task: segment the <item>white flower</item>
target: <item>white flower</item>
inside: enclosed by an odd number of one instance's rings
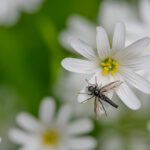
[[[116,22],[123,21],[124,23],[129,22],[129,21],[134,19],[135,18],[135,14],[132,7],[132,9],[126,2],[118,2],[105,0],[101,5],[99,10],[98,19],[97,23],[93,23],[85,18],[81,16],[77,15],[74,15],[69,18],[67,22],[67,28],[61,32],[59,39],[61,44],[67,49],[70,50],[72,50],[70,45],[70,41],[75,38],[78,38],[89,44],[90,46],[95,47],[96,47],[96,40],[95,42],[96,31],[95,29],[98,23],[98,26],[101,25],[106,29],[109,35],[109,38],[113,37],[112,36],[112,31],[114,26]],[[130,39],[133,40],[129,34],[129,40],[126,41],[126,45],[130,43]],[[127,29],[127,30],[131,31],[129,26]]]
[[[17,123],[24,129],[23,131],[19,129],[11,129],[9,135],[10,138],[13,142],[22,146],[21,149],[26,150],[55,150],[55,149],[59,150],[80,149],[92,149],[96,146],[96,142],[92,137],[88,136],[80,136],[83,134],[87,133],[93,129],[93,125],[91,121],[90,120],[85,118],[69,123],[69,120],[71,116],[70,110],[71,111],[70,107],[67,105],[63,106],[59,111],[57,117],[54,117],[55,105],[55,101],[51,98],[45,98],[42,102],[40,106],[40,110],[39,115],[40,120],[38,120],[29,114],[27,113],[22,113],[18,115],[17,119]]]
[[[148,0],[140,0],[139,3],[138,12],[137,10],[138,14],[138,18],[134,17],[131,19],[130,20],[126,20],[126,24],[128,28],[129,36],[127,36],[131,39],[130,40],[134,41],[144,37],[146,36],[150,36],[150,27],[149,29],[150,23],[150,1]]]
[[[99,15],[98,20],[99,18],[99,24],[105,28],[109,34],[109,36],[111,36],[113,31],[113,28],[116,23],[116,22],[120,22],[120,21],[125,23],[125,25],[127,21],[128,22],[132,20],[136,17],[135,14],[134,8],[130,7],[132,6],[130,5],[126,2],[122,1],[122,2],[117,1],[113,1],[107,0],[102,3],[99,11]]]
[[[16,23],[20,16],[21,11],[27,12],[31,12],[29,13],[36,11],[39,7],[41,3],[44,0],[0,0],[0,24],[4,25],[8,25],[8,26],[12,25]]]
[[[59,38],[60,40],[60,42],[63,46],[69,50],[71,49],[70,42],[71,40],[75,38],[79,38],[88,43],[93,47],[96,45],[95,38],[94,38],[96,34],[96,30],[95,29],[96,25],[91,22],[85,18],[81,16],[77,15],[74,15],[72,16],[68,19],[67,24],[68,28],[66,30],[62,31]]]
[[[129,148],[127,149],[134,150],[149,150],[149,143],[148,136],[146,136],[145,132],[141,131],[136,131],[135,129],[132,133],[131,131],[124,136],[122,135],[124,134],[111,130],[113,131],[108,130],[106,131],[100,135],[100,141],[99,139],[100,146],[99,150],[122,150],[126,149],[125,146],[125,145]]]
[[[89,83],[95,83],[95,77],[97,77],[98,83],[102,83],[104,85],[112,81],[117,80],[122,80],[123,84],[115,91],[120,98],[128,107],[132,109],[136,109],[140,108],[141,104],[138,98],[132,91],[128,85],[128,83],[141,91],[145,93],[150,93],[150,83],[141,76],[136,73],[136,71],[145,70],[150,67],[149,59],[150,61],[150,56],[140,56],[140,54],[150,43],[150,39],[146,37],[132,44],[125,48],[125,26],[121,23],[117,23],[115,27],[114,32],[113,40],[112,45],[109,41],[107,35],[105,31],[102,27],[98,27],[97,30],[96,43],[97,41],[97,51],[96,51],[84,42],[77,39],[72,41],[71,44],[75,51],[76,51],[80,54],[86,58],[86,60],[73,58],[65,58],[62,62],[62,66],[66,69],[72,72],[80,73],[85,74],[94,74],[92,78],[90,79]],[[82,102],[89,98],[89,95],[83,94],[79,94],[78,99],[79,102]],[[81,91],[81,93],[87,92],[86,85]]]

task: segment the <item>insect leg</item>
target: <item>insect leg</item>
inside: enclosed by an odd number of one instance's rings
[[[94,105],[94,110],[95,116],[98,121],[99,118],[97,116],[97,105],[96,98],[95,96]]]
[[[106,116],[107,116],[107,113],[105,108],[101,100],[99,99],[98,99],[101,104]]]
[[[92,95],[90,93],[86,93],[78,92],[78,94],[83,94]]]
[[[90,83],[86,78],[85,80],[88,84],[89,85],[93,85],[91,86],[96,85],[91,83]]]
[[[93,98],[95,96],[93,96],[87,99],[80,103],[84,103]]]
[[[97,79],[96,75],[95,77],[95,82],[96,86],[98,86]]]
[[[87,80],[89,79],[85,79],[86,82],[90,85],[92,84]]]

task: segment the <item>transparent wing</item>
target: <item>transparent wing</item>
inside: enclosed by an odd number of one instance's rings
[[[101,110],[101,105],[97,98],[96,98],[94,102],[94,108],[95,116],[97,120],[100,118]]]
[[[115,81],[110,83],[106,85],[101,88],[101,92],[110,92],[118,88],[123,82],[119,80],[117,80]]]
[[[106,110],[108,109],[109,105],[105,102],[97,98],[96,98],[94,102],[94,108],[95,116],[97,120],[99,119],[101,114],[105,113],[107,117],[107,113]]]

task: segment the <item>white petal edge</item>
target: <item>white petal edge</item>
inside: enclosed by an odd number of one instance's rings
[[[74,50],[83,56],[89,59],[95,59],[96,57],[95,51],[87,44],[85,42],[78,39],[75,39],[71,40],[71,45]]]
[[[40,105],[39,116],[40,120],[44,123],[48,123],[46,124],[50,123],[50,122],[52,119],[55,112],[55,103],[53,98],[49,97],[45,97],[42,101]]]
[[[91,120],[85,118],[83,119],[82,119],[75,121],[72,123],[68,125],[68,130],[67,128],[68,133],[72,135],[85,134],[89,132],[93,129],[93,125]]]
[[[94,73],[97,68],[95,63],[94,62],[80,59],[72,58],[65,58],[61,63],[61,64],[66,70],[77,73],[90,74]]]
[[[110,52],[110,46],[108,37],[106,32],[104,28],[100,27],[97,27],[97,36],[96,37],[97,49],[99,56],[101,59],[108,57],[108,56]]]
[[[58,113],[57,119],[57,123],[61,125],[61,126],[65,126],[68,122],[71,117],[71,106],[69,105],[65,105],[61,107]]]
[[[147,48],[150,44],[150,38],[146,37],[145,38],[141,38],[143,39],[138,40],[127,47],[124,49],[126,50],[120,51],[121,55],[123,55],[125,57],[130,57],[128,58],[138,56],[142,53],[143,50]]]
[[[77,150],[94,149],[95,148],[97,144],[95,139],[91,137],[85,136],[87,137],[82,137],[74,138],[70,139],[72,138],[69,139],[68,144],[70,148],[70,149]]]
[[[131,109],[136,110],[140,108],[141,106],[141,104],[138,98],[137,97],[125,82],[124,80],[124,82],[116,91],[117,95],[118,95],[125,105]]]
[[[39,130],[41,127],[41,125],[39,121],[34,117],[27,113],[21,113],[17,116],[16,120],[19,125],[23,128],[29,131],[34,132],[39,131]]]
[[[114,32],[112,45],[112,49],[114,52],[119,51],[124,49],[125,45],[125,38],[126,34],[125,25],[122,23],[120,22],[116,24],[115,27]]]
[[[130,84],[141,91],[145,93],[150,94],[150,82],[149,81],[144,79],[145,78],[141,76],[136,73],[135,73],[132,71],[128,69],[126,69],[126,71],[125,69],[123,73],[122,71],[122,76],[124,77],[124,81],[125,80]]]

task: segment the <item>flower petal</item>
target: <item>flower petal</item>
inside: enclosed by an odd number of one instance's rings
[[[113,51],[118,51],[124,49],[125,45],[125,33],[126,35],[125,27],[123,23],[117,23],[115,26],[113,38],[112,47]]]
[[[149,46],[150,42],[150,38],[146,37],[144,38],[143,38],[139,40],[138,40],[132,44],[127,47],[126,47],[124,51],[120,51],[121,54],[125,57],[134,57],[140,55],[144,49],[145,49]]]
[[[127,67],[132,68],[130,69],[134,69],[134,71],[139,71],[143,70],[150,69],[150,62],[149,64],[150,60],[150,55],[147,56],[137,57],[136,58],[128,59],[127,64],[126,62]]]
[[[18,124],[23,128],[29,131],[34,132],[39,131],[39,130],[41,127],[41,125],[38,120],[29,114],[27,113],[20,113],[17,117],[16,119]]]
[[[41,103],[40,107],[39,116],[40,120],[44,123],[48,123],[46,124],[50,123],[51,119],[52,120],[55,110],[55,104],[54,100],[50,97],[45,97]]]
[[[89,119],[83,118],[85,119],[81,119],[73,122],[74,123],[69,124],[68,129],[68,133],[73,135],[76,134],[74,135],[81,134],[85,134],[89,132],[93,129],[93,125],[91,121]]]
[[[97,144],[95,139],[91,137],[77,137],[79,138],[75,138],[69,139],[68,144],[70,148],[71,149],[76,150],[79,149],[77,150],[94,149],[96,147],[96,143]]]
[[[97,50],[100,58],[103,58],[108,57],[108,56],[110,52],[110,46],[107,34],[105,30],[103,30],[105,29],[101,27],[97,27],[97,34],[96,38],[97,46]]]
[[[87,74],[90,74],[95,72],[96,68],[96,66],[94,62],[80,59],[72,58],[65,58],[61,63],[63,67],[67,70],[71,71],[72,72]]]
[[[30,135],[18,129],[11,129],[8,134],[9,137],[11,141],[13,141],[15,143],[25,145],[29,140],[30,142],[31,136]]]
[[[148,0],[141,0],[140,3],[140,13],[143,20],[148,24],[150,24],[150,15],[149,17],[150,11],[150,1]]]
[[[84,42],[78,39],[75,39],[71,41],[71,45],[73,49],[83,56],[89,59],[95,59],[96,57],[95,51],[87,44]]]
[[[140,108],[141,106],[141,104],[138,98],[137,97],[131,90],[125,82],[124,80],[124,82],[116,91],[117,94],[124,103],[126,105],[130,108],[134,110],[136,110]]]
[[[130,84],[141,91],[145,93],[148,93],[149,95],[150,91],[150,82],[147,80],[146,80],[141,76],[128,69],[126,69],[123,73],[122,71],[122,76],[124,76],[124,80],[125,80]]]
[[[63,126],[67,124],[71,116],[71,107],[69,105],[65,105],[61,107],[58,113],[57,122],[59,125],[60,123],[62,127]]]

